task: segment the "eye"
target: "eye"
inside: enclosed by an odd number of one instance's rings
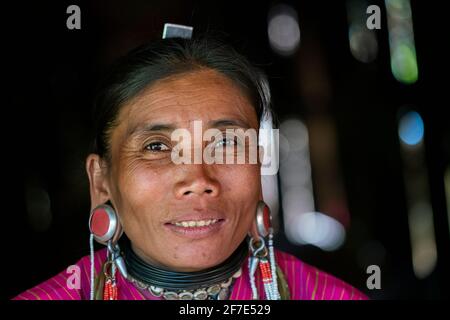
[[[224,147],[237,145],[237,137],[233,136],[235,137],[224,137],[220,140],[217,142],[216,147]]]
[[[153,152],[162,152],[170,150],[168,146],[165,144],[161,142],[151,142],[145,146],[145,150]]]

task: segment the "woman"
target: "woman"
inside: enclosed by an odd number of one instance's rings
[[[262,200],[260,162],[232,162],[190,161],[192,154],[213,155],[216,160],[224,155],[235,157],[250,150],[252,142],[238,133],[245,131],[257,132],[261,120],[271,115],[268,86],[264,76],[243,57],[226,45],[209,39],[188,40],[176,38],[160,40],[136,49],[117,62],[106,78],[96,100],[96,128],[95,151],[87,157],[86,168],[89,179],[92,211],[90,221],[92,257],[84,257],[74,267],[80,276],[78,280],[65,271],[45,282],[19,295],[15,299],[198,299],[366,299],[364,295],[347,284],[285,253],[273,249],[269,210]],[[217,133],[208,139],[191,143],[190,136],[196,138],[198,129]],[[92,238],[108,247],[93,254]],[[181,155],[186,161],[174,161]]]

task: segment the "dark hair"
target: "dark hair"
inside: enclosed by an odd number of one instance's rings
[[[101,156],[109,158],[109,139],[110,131],[116,124],[117,117],[122,106],[155,82],[171,76],[202,69],[212,69],[224,75],[238,85],[248,97],[255,109],[259,120],[268,113],[272,114],[270,107],[270,93],[267,80],[263,73],[253,66],[245,57],[238,53],[230,46],[219,40],[205,37],[190,39],[183,39],[179,38],[161,39],[138,47],[117,61],[106,75],[101,84],[95,99],[94,108],[94,125],[95,135],[93,151]]]

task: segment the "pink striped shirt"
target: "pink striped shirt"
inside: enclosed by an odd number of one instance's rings
[[[348,284],[312,266],[305,263],[293,256],[280,251],[276,251],[276,259],[288,282],[291,299],[296,300],[367,300],[366,296]],[[16,296],[13,300],[84,300],[89,299],[90,285],[90,256],[85,256],[76,264],[81,272],[79,290],[67,284],[68,280],[72,273],[64,271],[44,282]],[[150,299],[155,300],[160,299],[138,289],[118,273],[117,279],[119,300],[139,300]],[[248,271],[248,263],[243,263],[242,274],[235,282],[229,300],[252,300],[252,295]],[[106,257],[106,248],[95,252],[95,272],[98,273]],[[260,299],[266,299],[259,269],[255,276]]]

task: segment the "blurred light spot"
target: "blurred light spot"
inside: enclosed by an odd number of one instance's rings
[[[50,203],[50,199],[47,191],[40,187],[31,185],[26,185],[26,191],[25,196],[28,221],[30,225],[35,231],[40,232],[44,232],[50,227],[52,219],[51,207]]]
[[[305,125],[300,120],[296,119],[289,119],[282,122],[280,126],[280,130],[282,131],[284,135],[291,138],[289,142],[289,146],[290,150],[297,151],[302,151],[306,148],[308,148],[309,137],[308,136],[308,131]]]
[[[364,63],[368,63],[374,60],[377,56],[378,49],[378,45],[377,40],[373,31],[368,31],[360,29],[350,29],[349,34],[349,39],[351,52],[354,57],[358,60]]]
[[[330,251],[336,250],[338,248],[344,243],[345,237],[345,229],[338,221],[320,212],[300,213],[296,222],[295,227],[297,230],[297,238],[300,243],[309,244],[319,247],[323,250]]]
[[[297,49],[300,43],[300,32],[297,15],[296,11],[290,6],[282,4],[283,5],[277,5],[272,8],[269,13],[268,30],[268,36],[270,45],[275,52],[283,56],[288,56],[293,54]]]
[[[409,84],[416,82],[418,78],[418,70],[416,58],[414,48],[405,44],[399,44],[392,50],[391,67],[394,76],[398,81],[403,82]]]
[[[285,141],[280,149],[280,158],[283,159],[280,163],[280,181],[282,197],[282,205],[284,217],[284,226],[287,237],[293,243],[299,243],[295,222],[299,215],[305,212],[310,212],[315,211],[312,187],[311,172],[309,154],[309,141],[306,127],[300,119],[292,118],[282,122],[280,126],[280,136],[283,136]]]
[[[280,163],[283,163],[287,158],[290,152],[290,145],[288,140],[285,136],[284,134],[280,133],[279,136],[279,159]]]
[[[407,19],[411,17],[411,15],[410,4],[408,0],[386,0],[387,7],[388,5],[390,9],[390,13],[391,15],[399,19]]]
[[[429,203],[420,202],[416,202],[409,212],[409,221],[413,263],[414,274],[420,279],[427,277],[434,269],[437,261],[437,255],[434,231],[433,214]]]
[[[300,185],[311,185],[311,168],[307,158],[306,160],[302,154],[293,153],[291,152],[288,159],[283,162],[280,167],[280,176],[283,186],[288,187],[294,187]]]
[[[350,50],[354,58],[363,63],[369,63],[376,59],[378,52],[378,42],[376,37],[375,30],[368,29],[366,25],[367,19],[367,15],[366,11],[369,5],[368,1],[362,0],[347,0],[347,9],[349,28],[349,40]]]
[[[429,182],[427,170],[424,143],[422,143],[424,134],[424,124],[420,115],[414,111],[409,111],[400,118],[399,125],[400,149],[403,161],[403,173],[406,199],[408,211],[408,222],[412,256],[412,263],[414,272],[417,278],[421,279],[425,278],[431,274],[435,267],[437,259],[436,243],[432,208],[430,202],[430,195]]]
[[[302,213],[309,212],[314,209],[314,200],[310,187],[299,186],[298,187],[288,188],[283,194],[283,200],[282,204],[285,215],[286,224],[286,228],[290,228],[292,225],[288,222],[291,220],[293,221],[296,216]],[[287,189],[282,187],[283,190]]]
[[[280,178],[282,186],[284,186],[286,191],[287,188],[291,188],[306,187],[312,191],[311,171],[309,155],[309,138],[307,129],[303,122],[298,119],[289,119],[282,122],[280,126],[280,134],[284,137],[289,148],[284,147],[279,151],[282,153],[288,151],[288,154],[284,154],[279,158],[283,158],[283,162],[280,165]],[[312,207],[307,211],[313,211]]]
[[[280,164],[280,182],[282,195],[282,204],[284,216],[284,224],[286,235],[290,242],[297,244],[310,244],[328,251],[334,250],[340,247],[345,239],[345,231],[343,226],[336,220],[322,213],[316,212],[315,208],[311,175],[311,169],[309,149],[309,138],[307,128],[303,122],[298,119],[292,118],[282,122],[280,126],[280,136],[285,137],[286,145],[280,149],[281,153],[288,152],[288,154],[279,156],[283,160]]]
[[[398,130],[399,136],[402,142],[408,145],[413,146],[419,144],[423,140],[424,134],[424,124],[420,114],[414,111],[410,111],[401,117],[399,122],[399,126]]]
[[[415,46],[411,8],[409,0],[385,0],[387,15],[388,29],[391,60],[391,69],[395,79],[402,83],[409,84],[415,83],[418,79],[418,67]]]

